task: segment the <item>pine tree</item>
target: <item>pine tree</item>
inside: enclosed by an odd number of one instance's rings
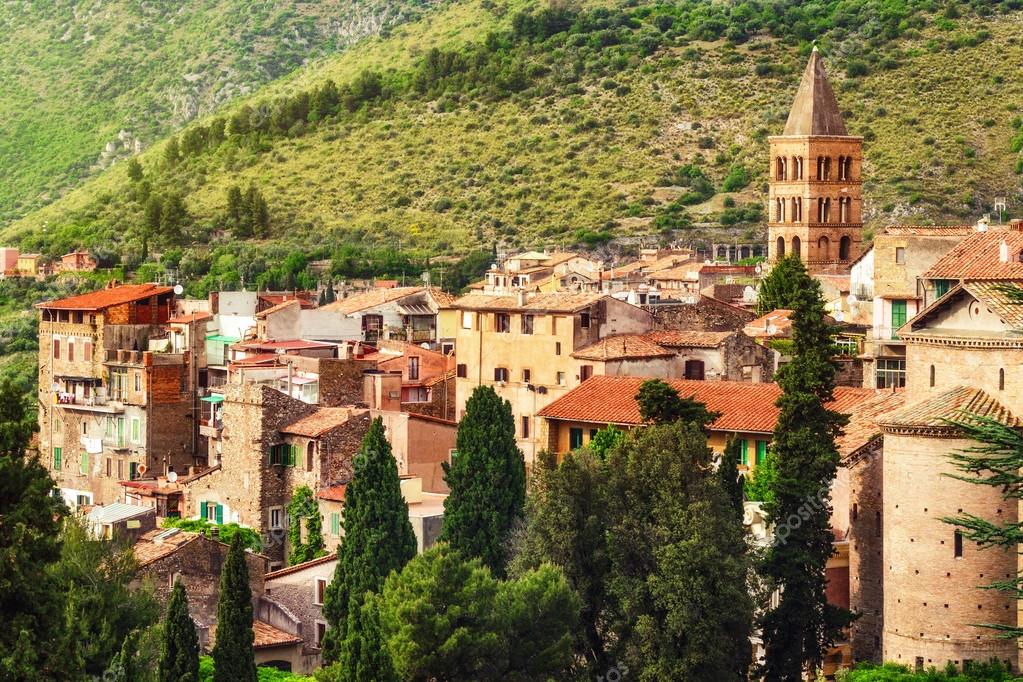
[[[172,167],[176,165],[180,159],[180,147],[177,137],[171,137],[165,147],[163,157],[166,164]]]
[[[144,176],[143,169],[137,158],[133,158],[128,162],[127,169],[127,174],[130,180],[137,182],[143,179]]]
[[[158,682],[198,682],[199,648],[195,625],[189,613],[187,598],[183,583],[179,580],[175,581],[168,607],[164,625],[163,642],[158,670]]]
[[[397,677],[381,631],[378,604],[379,596],[373,596],[365,601],[360,608],[351,610],[348,617],[347,629],[349,633],[357,632],[361,634],[356,637],[348,636],[342,644],[339,661],[334,668],[334,673],[330,678],[336,682],[397,682]]]
[[[215,642],[212,654],[215,668],[214,682],[255,682],[257,677],[253,647],[254,636],[252,599],[243,541],[240,534],[232,538],[228,554],[223,566],[220,583]]]
[[[805,266],[798,257],[791,255],[779,259],[771,268],[768,274],[760,283],[756,308],[758,314],[763,315],[778,309],[793,310],[802,299],[805,292],[802,288],[807,281],[814,281],[808,276]]]
[[[236,185],[231,185],[228,189],[226,199],[226,217],[227,223],[236,238],[245,238],[251,236],[251,226],[248,222],[246,213],[245,202],[241,189]]]
[[[326,554],[322,532],[322,518],[312,490],[307,486],[300,486],[296,490],[288,506],[290,524],[288,534],[290,549],[288,560],[289,565],[294,565],[306,562]],[[305,530],[305,540],[301,539],[303,526]]]
[[[670,384],[658,379],[644,381],[635,397],[641,417],[644,421],[656,424],[666,424],[678,421],[695,423],[702,428],[713,422],[721,413],[707,411],[705,404],[698,401],[693,397],[682,398]]]
[[[456,440],[456,455],[451,465],[444,464],[445,476],[450,492],[444,503],[445,509],[442,537],[454,549],[471,558],[479,558],[498,576],[504,576],[509,531],[522,515],[525,499],[525,473],[523,456],[515,442],[515,426],[509,402],[501,400],[491,387],[476,387],[466,404],[465,415],[459,425]]]
[[[339,660],[343,644],[351,649],[359,645],[345,640],[363,636],[362,632],[349,630],[349,615],[361,607],[367,592],[378,592],[390,571],[399,570],[416,554],[416,540],[408,515],[407,505],[401,494],[397,465],[386,437],[382,420],[377,417],[370,426],[355,461],[355,474],[345,490],[344,539],[338,550],[338,562],[333,579],[326,591],[323,612],[329,626],[323,642],[323,656],[326,664]]]
[[[727,443],[718,466],[718,476],[721,487],[730,501],[740,520],[743,514],[744,490],[744,477],[738,470],[741,452],[741,441],[737,438],[730,438]]]
[[[832,542],[830,492],[839,459],[835,441],[846,418],[825,406],[833,399],[835,368],[831,361],[831,331],[825,317],[819,282],[811,278],[801,265],[781,263],[795,273],[786,286],[792,288],[793,361],[778,371],[778,381],[783,391],[777,402],[780,412],[772,440],[772,451],[776,458],[777,477],[773,485],[773,499],[764,506],[775,525],[775,541],[768,552],[763,569],[765,577],[781,590],[780,603],[763,617],[763,634],[766,650],[764,673],[766,682],[786,682],[803,679],[803,674],[816,671],[841,628],[849,622],[849,613],[827,603],[825,567],[834,550]]]

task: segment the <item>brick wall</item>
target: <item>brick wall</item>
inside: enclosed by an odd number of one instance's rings
[[[883,452],[882,441],[878,440],[861,453],[848,466],[849,503],[847,507],[850,575],[849,593],[850,609],[860,616],[850,627],[851,652],[854,661],[881,661],[881,641],[883,622],[884,584],[884,562],[882,536],[883,514]]]

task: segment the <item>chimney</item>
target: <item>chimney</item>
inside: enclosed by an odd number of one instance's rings
[[[988,230],[990,219],[990,215],[983,215],[978,221],[975,225],[975,230],[979,232],[985,232]]]
[[[1000,243],[999,248],[999,259],[1001,263],[1008,263],[1009,259],[1009,247],[1007,241],[1003,238]]]
[[[1010,230],[1019,231],[1023,231],[1023,219],[1013,219],[1009,221],[1009,226]]]
[[[216,524],[210,527],[210,538],[216,541],[219,541],[219,528]]]
[[[517,306],[522,307],[526,305],[527,299],[527,292],[523,289],[518,291],[517,292]]]

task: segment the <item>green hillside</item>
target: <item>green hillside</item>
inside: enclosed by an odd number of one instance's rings
[[[352,248],[400,248],[416,257],[502,246],[596,244],[623,234],[686,238],[687,231],[718,223],[755,234],[762,227],[767,135],[780,132],[813,38],[822,47],[850,132],[865,136],[867,216],[872,224],[973,219],[989,209],[996,195],[1010,197],[1010,212],[1017,207],[1022,136],[1018,109],[1023,87],[1015,73],[1022,59],[1019,2],[973,3],[988,15],[980,16],[966,2],[938,5],[907,0],[775,4],[690,2],[685,4],[541,9],[522,1],[460,0],[332,58],[320,60],[141,154],[141,173],[131,180],[125,163],[7,228],[3,238],[52,254],[86,245],[108,262],[136,267],[157,250],[188,278],[281,284],[282,259],[291,252],[303,251],[308,258],[335,257],[335,272]],[[287,268],[302,269],[304,255],[297,253]]]
[[[387,3],[380,0],[325,0],[321,2],[228,0],[224,1],[126,0],[57,0],[53,2],[5,2],[0,10],[0,162],[6,180],[0,184],[0,225],[58,197],[63,190],[132,153],[137,143],[147,147],[181,124],[281,76],[312,59],[333,53],[353,42],[421,13],[420,3]]]

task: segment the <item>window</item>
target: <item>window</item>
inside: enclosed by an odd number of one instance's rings
[[[740,452],[740,464],[744,466],[749,466],[748,440],[743,439],[739,440]]]
[[[56,337],[53,340],[53,359],[60,359],[60,339]]]
[[[331,534],[336,537],[339,537],[341,534],[341,527],[340,512],[332,512],[330,516],[331,530]]]
[[[590,316],[589,312],[581,312],[580,315],[580,327],[587,330],[590,326]]]
[[[408,359],[408,378],[411,382],[419,379],[420,358],[417,356],[410,356]]]
[[[932,363],[929,368],[929,386],[934,388],[935,384],[935,367]]]
[[[855,522],[858,517],[858,503],[853,503],[851,511],[851,521]]]
[[[507,368],[499,367],[495,367],[494,372],[494,380],[498,382],[507,382],[509,379],[509,372]]]
[[[134,391],[137,393],[142,390],[141,383],[141,372],[133,372],[134,380]]]
[[[522,369],[522,382],[527,384],[531,382],[531,370],[527,368]]]
[[[138,473],[138,463],[134,462],[129,462],[129,480],[136,480]]]
[[[92,358],[92,343],[91,339],[85,339],[83,345],[83,359],[89,362]]]
[[[851,240],[849,236],[844,236],[840,238],[839,253],[839,258],[841,261],[845,261],[849,260],[850,254]]]
[[[593,376],[593,365],[582,365],[580,368],[580,381],[585,381]]]
[[[529,438],[530,434],[530,420],[529,416],[521,416],[521,434],[522,438]]]
[[[569,433],[569,447],[571,450],[575,450],[583,446],[583,430],[580,428],[570,428]]]
[[[468,311],[463,311],[462,313],[461,324],[463,329],[470,330],[473,328],[473,313]]]
[[[324,602],[324,597],[327,584],[327,580],[323,578],[315,578],[314,595],[314,599],[313,601],[314,605],[322,605]]]
[[[273,507],[268,510],[269,514],[269,525],[271,529],[278,529],[282,528],[283,509],[280,507]]]
[[[87,494],[78,494],[76,497],[76,505],[78,506],[87,505],[91,504],[91,496]]]
[[[80,465],[80,471],[81,475],[88,475],[89,471],[89,464],[88,460],[89,456],[89,453],[83,451],[81,454]]]
[[[467,378],[467,364],[461,363],[456,365],[456,376],[459,378]]]
[[[896,264],[905,264],[905,247],[895,247],[895,260]]]
[[[1005,372],[1004,368],[1000,368],[999,371],[999,381],[998,379],[999,390],[1004,390],[1005,382]]]
[[[88,435],[88,422],[84,420],[83,420],[81,424],[82,433],[83,437]]]
[[[780,236],[776,240],[775,257],[776,259],[785,257],[785,244],[784,237]]]
[[[876,387],[881,389],[886,388],[901,387],[905,387],[906,376],[905,359],[883,358],[878,358],[875,372],[876,382]]]
[[[215,502],[202,501],[199,504],[200,515],[201,519],[219,524],[223,524],[224,506]]]
[[[562,371],[558,371],[556,377],[558,385],[562,386],[566,385],[566,373]]]
[[[107,457],[106,460],[106,476],[111,478],[113,466],[112,458]]]
[[[963,558],[963,534],[958,530],[954,532],[954,558]]]
[[[56,446],[53,450],[53,466],[54,470],[58,471],[62,470],[62,448]]]
[[[801,259],[801,241],[799,237],[793,237],[791,242],[792,246],[792,256],[797,259]]]
[[[907,320],[907,300],[891,300],[891,338],[898,341],[897,330],[905,324]]]
[[[121,459],[117,459],[117,476],[118,480],[123,480],[124,476],[123,475],[123,467],[124,461]]]
[[[295,466],[297,457],[297,446],[284,443],[271,446],[268,457],[268,463],[272,465]]]
[[[945,295],[951,289],[951,281],[946,279],[934,280],[934,287],[935,297],[939,298]]]
[[[529,335],[533,334],[534,326],[534,316],[531,314],[523,314],[521,317],[521,333],[525,335]]]
[[[499,333],[510,333],[510,315],[506,313],[497,313],[495,316],[495,331]]]
[[[131,423],[131,439],[133,443],[139,443],[141,439],[141,424],[139,418],[132,418]]]
[[[555,355],[560,356],[562,351],[562,349],[561,342],[556,342],[555,347]]]
[[[67,360],[73,362],[74,360],[74,337],[68,339],[67,344]]]
[[[684,375],[686,379],[693,380],[704,380],[705,376],[704,366],[704,361],[700,360],[686,360],[684,366]]]
[[[756,465],[761,465],[766,460],[768,441],[762,440],[756,440]]]
[[[325,636],[327,628],[327,623],[320,621],[316,621],[316,646],[318,647],[322,646],[322,642]]]

